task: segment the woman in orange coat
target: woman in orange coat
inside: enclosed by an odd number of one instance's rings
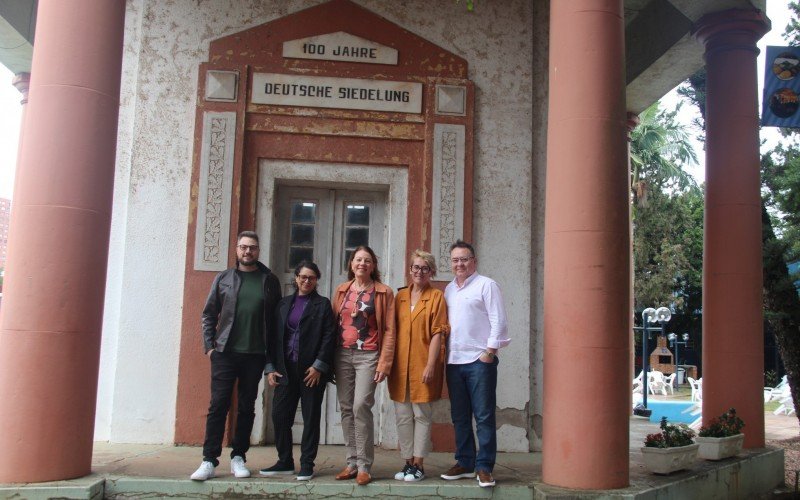
[[[441,398],[444,368],[444,355],[445,337],[449,331],[445,299],[441,291],[430,286],[430,280],[436,273],[436,263],[432,254],[418,250],[412,253],[410,271],[411,285],[400,290],[395,298],[396,340],[393,367],[388,384],[391,399],[395,402],[396,419],[401,456],[406,462],[402,470],[395,475],[395,480],[418,481],[425,477],[423,463],[431,448],[431,423],[433,410],[432,403]]]
[[[343,436],[347,453],[347,465],[334,479],[339,480],[355,479],[358,485],[367,485],[371,480],[370,470],[374,460],[374,434],[372,409],[376,387],[391,373],[394,350],[394,298],[391,288],[381,283],[377,257],[369,246],[360,246],[352,251],[349,261],[348,281],[338,286],[335,292],[332,306],[339,325],[339,338],[334,361]]]

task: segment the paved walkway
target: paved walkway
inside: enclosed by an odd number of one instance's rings
[[[228,458],[223,456],[215,479],[202,483],[190,481],[188,477],[201,462],[201,450],[196,447],[178,447],[171,445],[148,445],[95,443],[92,476],[76,480],[32,485],[28,488],[0,488],[0,498],[92,498],[104,495],[115,498],[242,498],[248,496],[292,498],[367,496],[433,498],[476,498],[496,496],[500,498],[541,498],[559,497],[584,498],[601,496],[607,498],[681,498],[690,492],[720,483],[744,480],[744,476],[760,476],[765,466],[771,471],[779,467],[782,479],[782,453],[766,450],[747,451],[738,458],[716,463],[699,461],[691,470],[666,476],[654,476],[644,469],[639,449],[646,434],[658,431],[658,424],[639,417],[632,417],[630,441],[630,487],[612,492],[578,492],[548,487],[541,484],[541,453],[499,453],[494,475],[499,485],[494,490],[479,488],[474,480],[444,481],[438,475],[455,462],[451,453],[434,453],[426,459],[426,471],[430,476],[420,483],[406,484],[394,480],[393,476],[402,463],[396,450],[376,449],[376,460],[372,470],[374,482],[366,487],[358,487],[351,481],[335,481],[333,477],[344,465],[342,446],[320,446],[315,477],[312,482],[297,482],[291,475],[280,478],[265,478],[257,475],[257,469],[274,464],[277,456],[273,446],[255,446],[248,454],[248,465],[255,474],[249,479],[237,479],[230,475]],[[800,426],[796,417],[776,416],[765,413],[767,440],[779,440],[800,436]],[[84,493],[69,494],[69,486],[82,487]],[[51,487],[50,491],[36,490],[37,487]]]

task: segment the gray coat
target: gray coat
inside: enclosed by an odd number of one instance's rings
[[[231,268],[219,273],[214,280],[202,314],[202,328],[204,348],[204,352],[214,349],[220,352],[224,351],[235,317],[237,296],[241,285],[241,280],[235,268]],[[267,341],[274,333],[274,315],[275,307],[282,295],[279,280],[262,262],[257,262],[258,272],[262,272],[262,281],[265,299],[263,324],[264,342],[267,346]]]

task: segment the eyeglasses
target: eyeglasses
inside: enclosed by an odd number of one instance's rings
[[[473,259],[475,257],[469,257],[451,258],[451,263],[454,264],[463,263],[467,263],[468,261]]]
[[[411,267],[410,265],[410,270],[414,273],[416,273],[427,274],[431,272],[431,268],[428,266],[424,266],[412,265]]]
[[[246,245],[240,244],[236,246],[238,247],[237,248],[243,252],[250,250],[251,252],[255,252],[259,250],[259,246],[257,245]]]
[[[317,280],[317,277],[313,275],[297,275],[296,277],[299,281],[304,282],[313,282]]]

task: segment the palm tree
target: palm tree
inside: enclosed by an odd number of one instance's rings
[[[702,194],[696,181],[684,168],[691,164],[697,164],[697,156],[689,140],[688,127],[676,121],[677,110],[663,111],[657,102],[639,115],[639,125],[631,133],[631,197],[632,252],[633,286],[636,305],[671,304],[678,310],[688,308],[695,300],[699,283],[699,275],[702,264],[702,230],[694,226],[701,225],[694,209]]]
[[[685,126],[677,122],[675,118],[681,105],[671,112],[660,110],[658,101],[639,115],[639,124],[631,134],[631,188],[634,206],[642,207],[646,205],[648,190],[655,188],[666,190],[683,192],[687,190],[699,188],[693,177],[683,169],[684,165],[698,164],[697,156],[689,140],[689,135]]]

